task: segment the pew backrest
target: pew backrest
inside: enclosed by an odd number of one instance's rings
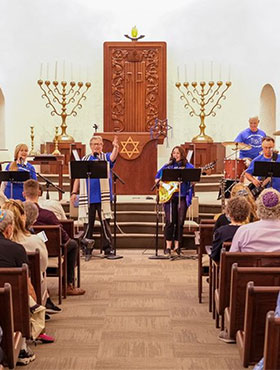
[[[231,338],[235,338],[235,336],[238,330],[242,330],[244,326],[244,321],[245,307],[247,286],[248,282],[254,282],[254,286],[280,286],[280,267],[239,267],[235,262],[232,266],[232,272],[230,294],[229,312],[230,314],[230,323],[229,334]],[[276,304],[276,296],[275,298],[274,307]]]
[[[280,317],[275,317],[274,311],[270,311],[267,315],[266,320],[265,336],[264,345],[264,370],[275,370],[280,368]]]
[[[4,286],[5,283],[9,283],[12,287],[13,312],[14,326],[14,331],[20,331],[25,338],[30,338],[30,314],[29,305],[28,282],[28,266],[24,263],[21,268],[14,267],[10,268],[0,268],[0,286]]]
[[[231,280],[231,276],[232,264],[237,263],[239,267],[280,267],[280,253],[272,252],[255,253],[245,252],[227,252],[222,249],[221,254],[219,272],[218,286],[217,286],[219,298],[219,307],[215,307],[220,315],[223,313],[225,308],[229,306],[230,292]]]

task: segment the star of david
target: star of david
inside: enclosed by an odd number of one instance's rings
[[[134,154],[138,154],[140,153],[138,147],[138,146],[140,142],[139,141],[135,141],[131,138],[133,137],[129,137],[126,141],[121,141],[122,148],[120,152],[121,153],[125,153],[130,159],[133,155]],[[133,149],[130,149],[131,148]]]
[[[153,126],[151,126],[150,130],[151,138],[156,139],[161,135],[167,136],[167,132],[172,129],[172,126],[168,124],[168,119],[162,120],[156,118]]]

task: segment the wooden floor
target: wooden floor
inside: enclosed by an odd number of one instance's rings
[[[71,369],[84,370],[114,370],[118,369],[137,370],[222,369],[242,369],[236,345],[222,343],[217,338],[219,332],[215,327],[208,311],[207,296],[205,291],[205,303],[198,305],[197,294],[197,261],[192,259],[177,261],[147,259],[152,251],[132,250],[120,250],[124,258],[120,260],[111,260],[95,259],[88,262],[82,262],[82,287],[86,289],[86,295],[79,297],[68,297],[62,304],[63,312],[53,316],[47,323],[47,333],[56,337],[56,343],[31,346],[37,357],[35,361],[28,365],[28,369],[53,370]],[[54,281],[50,280],[52,289]]]

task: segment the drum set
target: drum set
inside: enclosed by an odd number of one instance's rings
[[[218,199],[222,199],[222,206],[224,209],[225,202],[225,198],[229,198],[231,189],[237,182],[244,182],[244,174],[246,170],[250,164],[251,160],[249,158],[241,159],[238,158],[238,152],[241,150],[249,150],[252,148],[250,145],[240,142],[223,142],[222,145],[229,149],[230,149],[234,152],[227,155],[224,159],[224,176],[221,182],[221,187]],[[230,157],[234,156],[234,159],[230,158]]]
[[[240,150],[250,150],[252,147],[249,145],[244,143],[236,142],[224,142],[221,144],[227,148],[229,148],[234,152],[225,157],[224,162],[224,174],[225,179],[235,180],[236,181],[240,181],[242,178],[243,174],[250,163],[250,158],[242,159],[237,158],[238,152]],[[235,159],[229,159],[229,158],[234,155]]]

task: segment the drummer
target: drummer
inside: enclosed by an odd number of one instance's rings
[[[245,149],[240,151],[239,157],[242,159],[244,158],[248,158],[253,159],[258,156],[262,149],[262,137],[266,137],[266,133],[258,128],[259,123],[259,119],[258,116],[253,117],[249,118],[249,127],[238,134],[238,135],[234,141],[237,142],[246,144],[252,148],[248,150]]]

